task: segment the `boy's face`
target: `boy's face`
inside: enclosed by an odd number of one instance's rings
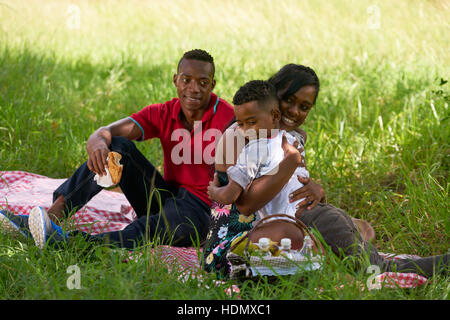
[[[316,96],[316,87],[309,85],[300,88],[297,92],[287,99],[283,100],[283,99],[280,100],[281,122],[281,128],[287,131],[289,131],[299,127],[306,119],[312,107],[313,107]]]
[[[214,88],[215,84],[215,80],[213,78],[213,67],[211,63],[192,59],[183,59],[180,63],[177,74],[174,74],[173,81],[177,89],[177,93],[181,104],[182,110],[195,111],[204,109],[209,105],[210,94]]]
[[[256,134],[256,138],[263,137],[270,137],[271,135],[270,131],[273,129],[278,129],[281,114],[276,105],[271,110],[267,111],[259,106],[257,101],[251,101],[234,107],[234,111],[238,128],[246,137],[251,139],[255,132]],[[259,131],[263,129],[266,131]]]

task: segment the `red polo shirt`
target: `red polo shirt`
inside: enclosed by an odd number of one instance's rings
[[[193,131],[188,131],[180,118],[181,108],[179,98],[175,98],[162,104],[149,105],[137,113],[132,114],[130,118],[142,129],[142,136],[137,140],[142,141],[153,138],[160,138],[164,157],[164,172],[163,177],[169,184],[178,188],[183,187],[209,205],[212,203],[207,195],[207,188],[213,176],[213,171],[215,146],[218,142],[221,135],[234,116],[234,111],[231,105],[211,92],[210,102],[201,120],[195,122]]]

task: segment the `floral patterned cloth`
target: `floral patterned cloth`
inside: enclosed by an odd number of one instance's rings
[[[230,264],[226,257],[226,255],[230,248],[233,240],[251,229],[256,218],[254,214],[247,216],[240,213],[234,204],[230,205],[223,205],[213,201],[211,208],[211,220],[209,230],[206,241],[203,248],[202,262],[206,271],[211,272],[215,272],[219,278],[227,278],[230,272]],[[228,178],[226,172],[218,172],[220,184],[225,186],[228,182]]]

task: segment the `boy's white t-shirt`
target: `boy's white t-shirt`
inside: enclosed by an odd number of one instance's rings
[[[261,138],[250,141],[241,152],[235,165],[228,168],[227,173],[230,179],[236,182],[244,189],[255,179],[265,175],[272,175],[276,173],[279,165],[284,157],[284,152],[282,148],[282,138],[284,134],[291,145],[296,141],[295,137],[283,130],[280,130],[277,135],[270,138]],[[295,216],[296,209],[295,205],[304,199],[289,203],[289,194],[304,186],[297,180],[297,174],[305,178],[309,178],[309,172],[303,167],[298,167],[288,182],[274,198],[262,208],[256,212],[257,216],[261,219],[269,215],[280,213]],[[300,155],[305,156],[304,150]]]

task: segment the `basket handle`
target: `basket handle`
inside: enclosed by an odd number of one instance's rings
[[[305,224],[297,218],[289,215],[283,214],[274,214],[265,217],[258,221],[256,224],[249,232],[230,248],[231,251],[235,249],[240,243],[247,239],[247,242],[245,247],[245,251],[247,251],[249,244],[249,236],[262,225],[270,220],[274,218],[286,218],[289,220],[283,220],[295,225],[302,231],[306,231],[306,232],[311,238],[315,244],[317,248],[321,248],[322,253],[324,253],[322,247],[319,243],[316,238],[309,230]]]

